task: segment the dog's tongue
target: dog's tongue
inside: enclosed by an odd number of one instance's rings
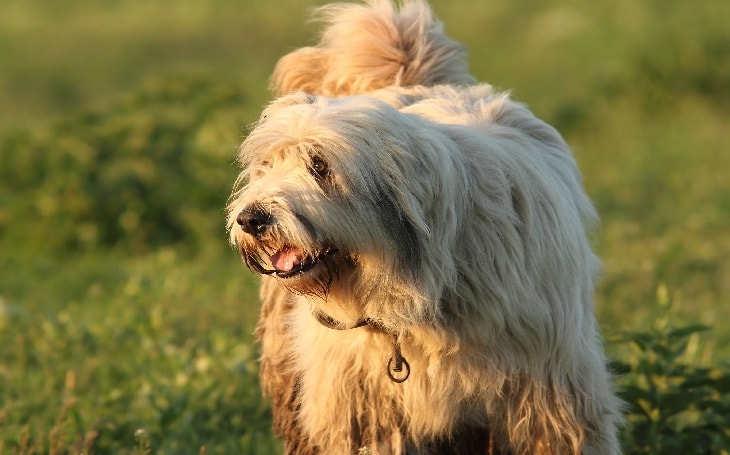
[[[304,254],[302,250],[295,247],[286,247],[281,250],[269,258],[272,264],[272,265],[278,272],[290,272],[294,267],[300,263]]]

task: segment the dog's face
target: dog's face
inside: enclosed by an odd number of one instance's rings
[[[417,170],[417,157],[410,153],[401,134],[408,129],[398,124],[399,114],[391,107],[368,98],[327,99],[298,93],[277,100],[265,110],[258,124],[241,146],[239,161],[244,168],[228,208],[228,221],[232,243],[239,249],[246,264],[255,272],[275,277],[293,291],[325,298],[338,287],[348,287],[348,292],[372,293],[379,280],[413,281],[420,263],[420,238],[427,229],[423,220],[421,195],[406,184],[407,173]]]

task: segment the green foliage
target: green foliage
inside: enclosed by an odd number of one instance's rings
[[[170,454],[197,453],[202,449],[211,454],[246,453],[276,453],[277,444],[270,436],[270,411],[261,396],[255,350],[250,335],[257,315],[257,301],[251,276],[244,273],[235,257],[191,261],[179,257],[174,250],[163,250],[153,255],[135,259],[92,254],[65,264],[74,274],[74,286],[68,287],[63,276],[52,276],[32,290],[26,283],[18,301],[0,299],[0,448],[13,453],[61,453]],[[24,268],[20,259],[0,267],[0,285],[7,290],[12,271]]]
[[[658,292],[660,315],[652,330],[625,332],[616,341],[630,344],[634,350],[627,360],[615,362],[615,367],[625,374],[620,394],[627,404],[627,424],[623,440],[626,455],[683,453],[702,454],[727,454],[730,447],[730,367],[702,367],[692,363],[686,358],[690,356],[690,345],[696,346],[698,334],[708,329],[708,326],[692,324],[676,327],[670,316],[671,302],[666,289],[663,285]]]
[[[24,131],[13,134],[0,143],[0,178],[5,208],[0,219],[0,233],[16,239],[40,239],[45,251],[65,253],[99,247],[116,247],[133,252],[143,252],[159,246],[181,244],[193,251],[200,247],[199,240],[223,236],[223,210],[237,171],[232,165],[235,150],[242,137],[244,94],[239,87],[217,85],[208,80],[191,78],[179,79],[169,78],[153,81],[102,112],[87,112],[61,123],[49,131],[35,132]],[[16,220],[34,220],[32,224],[17,225]]]

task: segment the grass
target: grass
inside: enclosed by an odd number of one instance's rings
[[[0,453],[277,453],[280,446],[269,434],[269,410],[258,389],[256,355],[251,335],[258,311],[255,282],[226,245],[222,209],[237,171],[232,165],[235,148],[268,99],[266,79],[279,55],[313,40],[314,26],[301,24],[313,2],[252,0],[108,2],[6,0],[0,18],[0,266]],[[726,126],[730,103],[730,3],[718,0],[704,2],[651,0],[602,2],[567,0],[552,5],[531,0],[509,1],[439,0],[432,3],[450,35],[468,45],[472,71],[479,79],[509,90],[562,132],[573,148],[604,223],[594,242],[604,262],[604,275],[597,296],[597,309],[610,351],[627,374],[621,381],[633,406],[624,440],[629,453],[662,453],[680,442],[702,447],[702,453],[722,453],[723,435],[728,435],[726,359],[730,352],[730,140]],[[679,413],[661,404],[666,397],[681,397],[690,379],[718,404]],[[706,439],[681,439],[688,429]],[[708,331],[688,330],[700,324],[712,327]],[[698,393],[687,393],[686,409]]]
[[[10,451],[30,452],[85,453],[130,453],[135,446],[135,435],[143,434],[151,449],[161,453],[186,453],[205,446],[207,453],[258,453],[266,447],[275,447],[268,434],[269,411],[261,400],[256,374],[256,354],[251,343],[251,330],[257,315],[253,278],[239,268],[237,259],[231,254],[228,260],[179,259],[174,249],[167,249],[133,259],[96,254],[68,261],[59,274],[57,261],[35,261],[36,275],[48,278],[41,283],[31,280],[15,284],[17,300],[3,300],[1,321],[3,350],[0,439]],[[14,260],[4,263],[1,276],[10,277],[19,265]],[[4,277],[3,289],[10,288]],[[37,288],[27,293],[20,289]]]

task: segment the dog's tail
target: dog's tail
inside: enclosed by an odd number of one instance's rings
[[[325,27],[318,45],[298,49],[282,57],[277,63],[271,81],[272,92],[278,95],[300,90],[319,95],[340,96],[365,93],[388,86],[403,86],[474,83],[474,79],[468,72],[465,47],[444,35],[442,23],[436,19],[425,0],[405,0],[399,8],[389,0],[366,0],[366,4],[348,4],[340,3],[323,6],[315,10],[315,18],[324,22]]]

